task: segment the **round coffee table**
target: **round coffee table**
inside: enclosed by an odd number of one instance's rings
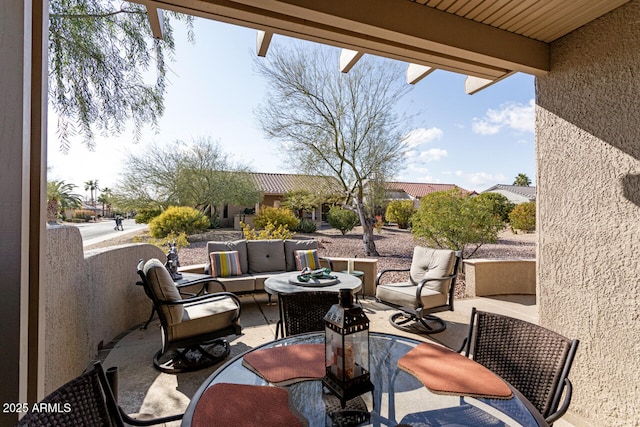
[[[303,292],[318,291],[338,293],[340,289],[348,289],[355,293],[359,291],[362,287],[362,283],[359,278],[349,274],[337,272],[330,273],[337,277],[337,283],[325,286],[313,285],[307,285],[292,283],[290,279],[294,279],[300,272],[288,272],[272,276],[265,280],[264,285],[266,292],[272,295],[276,295],[286,293]]]

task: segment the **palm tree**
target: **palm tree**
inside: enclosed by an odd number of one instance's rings
[[[62,181],[51,181],[47,182],[47,218],[48,222],[57,222],[57,216],[61,210],[80,208],[82,205],[81,196],[73,192],[76,185],[70,183],[66,183]]]
[[[102,215],[105,216],[110,216],[110,214],[112,199],[113,192],[110,188],[106,187],[101,190],[101,195],[97,198],[97,202],[101,203],[102,205]],[[105,204],[107,209],[107,213],[105,213]]]
[[[531,181],[527,175],[523,173],[519,173],[516,177],[514,182],[513,185],[518,186],[529,186],[531,185]]]
[[[94,194],[99,190],[98,181],[99,180],[90,180],[84,183],[84,189],[85,191],[89,190],[91,195],[90,202],[91,205],[95,207],[95,201]]]

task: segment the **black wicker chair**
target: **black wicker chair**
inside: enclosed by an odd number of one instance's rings
[[[91,369],[65,384],[44,398],[40,403],[46,405],[47,411],[31,411],[17,423],[17,426],[41,427],[60,426],[111,426],[118,427],[127,425],[146,426],[165,423],[182,419],[183,414],[148,420],[138,420],[127,415],[117,403],[101,364],[97,361]]]
[[[168,271],[158,259],[151,259],[145,263],[142,259],[138,263],[137,269],[146,293],[151,299],[160,319],[163,336],[162,348],[155,354],[153,362],[156,369],[166,373],[176,373],[192,371],[212,366],[227,357],[230,351],[229,344],[224,338],[230,335],[239,335],[241,331],[239,320],[241,312],[241,304],[237,296],[228,292],[220,292],[198,295],[183,299]],[[224,285],[218,282],[223,289]]]
[[[462,253],[446,249],[434,249],[418,246],[414,248],[411,267],[400,269],[384,269],[376,276],[376,300],[399,310],[390,316],[389,321],[395,327],[401,330],[413,333],[424,333],[431,334],[443,331],[446,327],[446,323],[432,313],[454,310],[454,296],[457,273]],[[400,272],[409,273],[407,282],[382,283],[383,276],[389,273],[398,273]]]
[[[473,308],[468,336],[462,346],[467,356],[472,354],[472,358],[503,378],[524,395],[538,410],[550,425],[566,413],[572,397],[572,385],[568,377],[579,342],[577,339],[571,340],[541,326],[515,318],[477,310]],[[558,406],[564,392],[564,398],[560,407]]]
[[[287,294],[279,294],[280,315],[280,319],[276,328],[276,340],[281,332],[283,337],[307,332],[324,331],[324,317],[331,307],[338,302],[338,294],[333,292],[311,291],[306,291]]]

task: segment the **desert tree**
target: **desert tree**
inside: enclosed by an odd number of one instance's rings
[[[374,219],[366,205],[366,191],[369,180],[387,176],[396,171],[404,151],[403,135],[406,134],[401,116],[396,113],[396,104],[411,88],[403,82],[400,63],[373,57],[365,57],[347,74],[338,72],[338,52],[335,48],[313,47],[309,44],[298,44],[289,49],[272,49],[266,58],[255,59],[256,68],[267,84],[266,100],[256,111],[257,119],[267,137],[279,142],[291,165],[302,172],[336,177],[345,193],[345,207],[356,211],[363,229],[363,241],[366,255],[377,256],[373,233]]]
[[[227,204],[241,205],[252,205],[260,201],[262,196],[246,166],[232,161],[228,155],[221,149],[220,144],[207,137],[202,137],[188,143],[178,140],[170,144],[153,144],[141,154],[130,154],[126,160],[115,197],[119,205],[132,209],[166,208],[172,205],[195,207],[208,214],[213,225],[217,216],[217,207]]]
[[[496,211],[496,203],[494,199],[487,197],[473,197],[457,188],[451,190],[430,193],[420,199],[420,205],[416,213],[411,217],[412,233],[417,240],[430,247],[447,248],[457,251],[461,251],[463,258],[471,258],[483,244],[497,242],[499,232],[505,228],[505,224],[500,215]]]
[[[49,27],[49,103],[58,117],[57,129],[63,151],[70,148],[70,138],[75,135],[81,136],[87,146],[93,147],[96,129],[105,134],[119,134],[132,119],[135,139],[139,137],[141,130],[147,123],[155,127],[164,110],[164,98],[166,86],[167,59],[172,59],[175,49],[172,21],[178,20],[186,23],[189,39],[193,40],[193,17],[172,12],[165,11],[163,15],[163,38],[159,40],[153,38],[145,6],[120,0],[50,0]],[[149,79],[151,67],[155,68],[155,79]]]

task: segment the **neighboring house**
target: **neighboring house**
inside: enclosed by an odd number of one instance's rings
[[[536,187],[497,184],[482,192],[483,193],[491,192],[501,194],[505,196],[512,203],[517,204],[534,201],[536,200]]]
[[[386,193],[388,200],[413,200],[416,208],[419,208],[419,200],[426,195],[435,192],[442,191],[446,191],[454,189],[458,189],[464,193],[473,195],[476,192],[469,191],[453,184],[425,183],[399,182],[387,182],[386,185],[387,190]]]
[[[239,221],[252,224],[252,215],[262,207],[271,206],[280,207],[286,193],[296,190],[305,190],[322,198],[328,198],[332,195],[341,194],[341,184],[333,177],[296,174],[256,173],[250,173],[257,186],[264,196],[262,201],[254,206],[229,206],[223,209],[219,224],[224,227],[233,227],[239,230]],[[320,221],[322,216],[322,203],[311,212],[305,212],[305,218],[315,221]]]

